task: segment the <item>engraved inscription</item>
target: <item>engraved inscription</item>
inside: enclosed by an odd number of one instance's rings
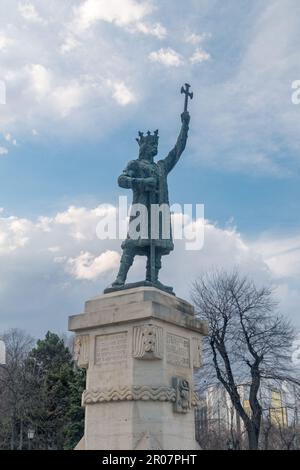
[[[128,355],[128,341],[127,332],[120,332],[122,333],[102,335],[96,337],[95,363],[99,365],[105,364],[111,364],[123,362],[126,362]]]
[[[176,366],[190,368],[190,344],[189,339],[182,337],[169,333],[167,333],[167,362]]]

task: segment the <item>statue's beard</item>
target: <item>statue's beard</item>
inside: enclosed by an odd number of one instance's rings
[[[154,162],[154,155],[151,153],[143,153],[139,155],[139,159],[141,160],[145,160],[152,163]]]

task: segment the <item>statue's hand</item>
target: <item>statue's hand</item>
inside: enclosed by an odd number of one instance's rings
[[[145,178],[144,183],[145,181],[145,185],[144,187],[145,191],[151,191],[155,189],[156,187],[156,179],[152,177],[148,177],[150,178]]]
[[[156,186],[156,182],[155,178],[151,177],[147,178],[134,178],[133,180],[133,184],[137,189],[147,191],[152,191]]]
[[[190,115],[188,111],[186,111],[181,114],[181,119],[182,123],[188,125],[190,121]]]

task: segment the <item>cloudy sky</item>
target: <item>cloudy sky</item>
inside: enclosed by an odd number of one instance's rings
[[[84,300],[99,294],[115,277],[120,255],[120,241],[100,241],[96,235],[96,226],[105,211],[114,211],[120,195],[127,194],[117,187],[117,178],[128,161],[137,157],[137,130],[160,129],[160,157],[165,156],[177,139],[183,102],[179,87],[187,81],[191,83],[195,96],[190,108],[192,118],[188,148],[169,180],[171,203],[205,203],[205,246],[200,252],[187,252],[183,243],[178,242],[174,253],[165,260],[161,280],[174,286],[177,294],[188,299],[191,281],[205,270],[218,266],[229,268],[237,265],[257,281],[272,283],[276,288],[281,310],[299,326],[300,284],[300,106],[292,103],[292,83],[300,79],[300,4],[298,0],[137,0],[50,0],[44,1],[0,0],[0,101],[0,331],[19,326],[37,337],[49,329],[59,332],[66,332],[68,315],[82,312]],[[143,275],[144,261],[139,259],[130,275],[131,281]],[[6,105],[2,98],[6,88]]]

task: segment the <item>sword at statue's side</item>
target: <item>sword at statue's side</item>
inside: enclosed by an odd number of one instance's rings
[[[153,238],[152,223],[153,221],[151,216],[152,212],[152,205],[156,203],[155,202],[156,188],[149,192],[149,209],[150,207],[149,216],[149,228],[148,228],[150,236],[150,278],[152,283],[156,282],[155,281],[155,241]]]

